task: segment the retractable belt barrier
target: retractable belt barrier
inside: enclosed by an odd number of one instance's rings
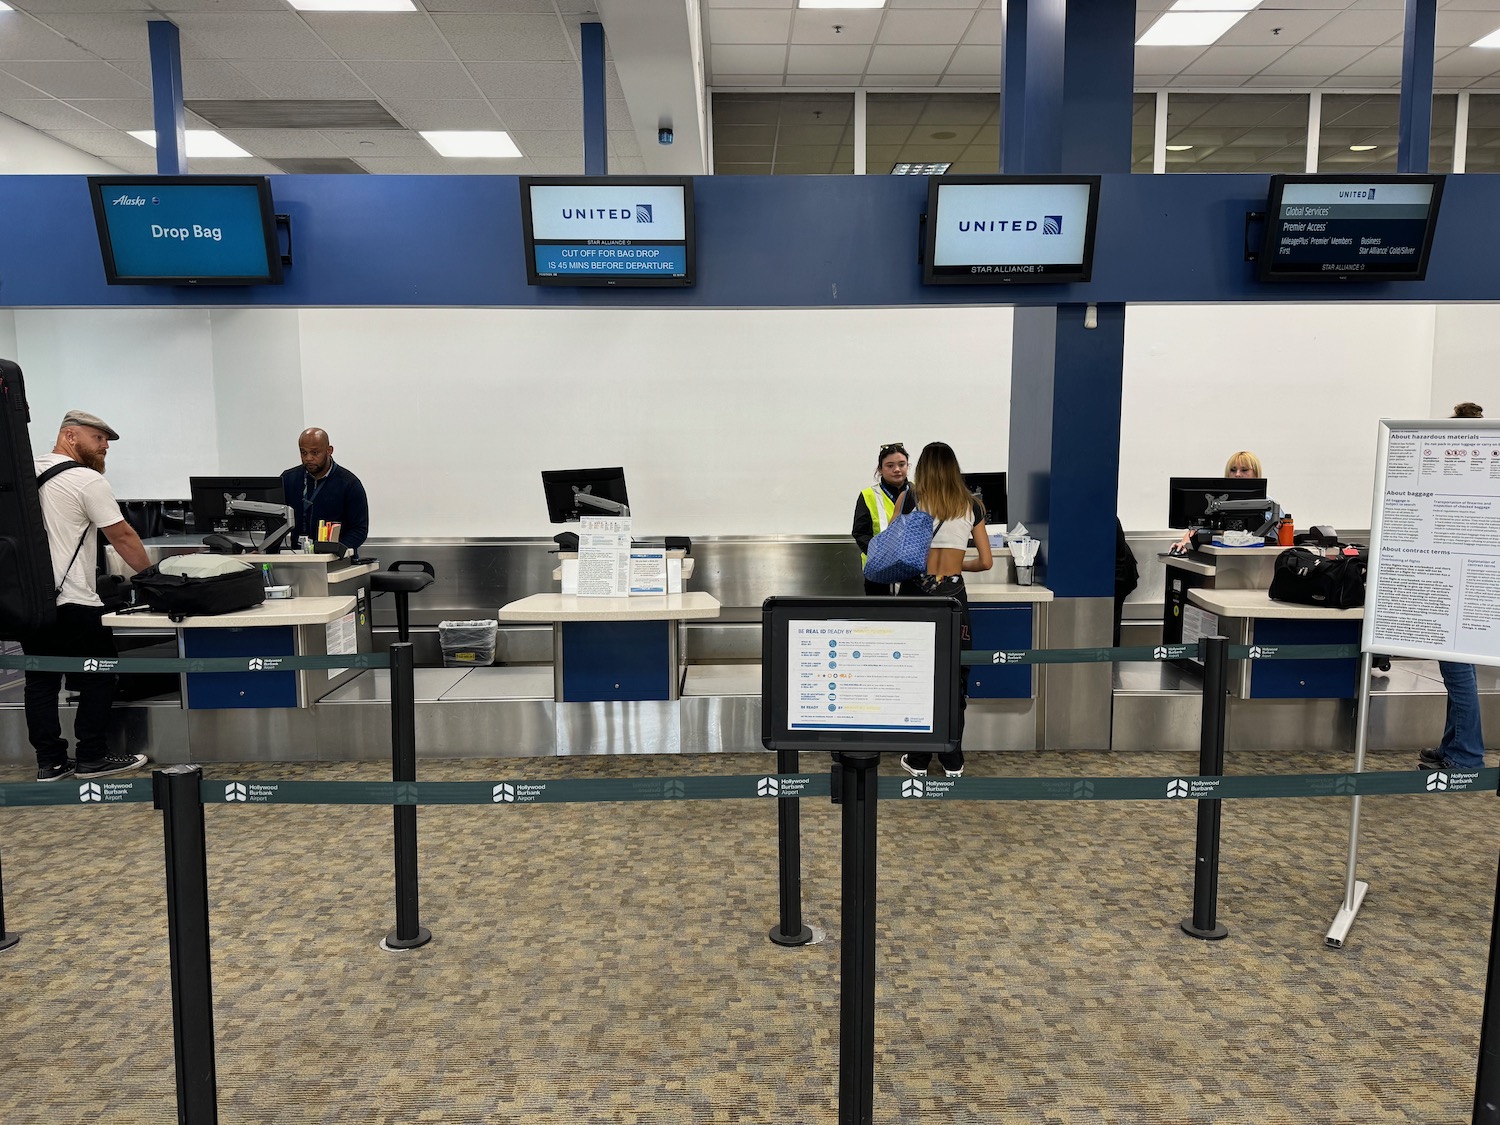
[[[387,652],[343,655],[268,656],[201,658],[65,657],[0,655],[0,670],[64,672],[92,672],[117,674],[206,673],[236,672],[390,668],[391,662]]]
[[[1195,644],[1028,650],[971,650],[961,653],[960,662],[966,666],[1001,664],[1059,664],[1109,662],[1154,662],[1202,658],[1201,645]],[[1360,646],[1345,644],[1302,645],[1268,645],[1227,645],[1228,658],[1237,660],[1352,659],[1360,655]]]

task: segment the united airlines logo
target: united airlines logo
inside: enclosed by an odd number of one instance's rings
[[[1446,791],[1449,787],[1449,777],[1447,773],[1439,771],[1430,774],[1426,781],[1426,789],[1430,792]]]
[[[1044,217],[1042,231],[1043,235],[1061,235],[1063,228],[1063,217],[1060,215],[1048,215]]]
[[[248,791],[245,784],[236,782],[226,783],[224,798],[224,802],[248,802]]]
[[[1040,230],[1043,235],[1061,235],[1063,230],[1063,215],[1044,215],[1040,221],[1034,218],[1020,219],[962,219],[957,222],[957,228],[960,233],[1034,233]]]
[[[757,796],[779,796],[780,790],[780,783],[778,778],[772,777],[767,777],[759,780],[756,787]]]
[[[914,778],[903,781],[901,789],[901,796],[904,798],[915,797],[919,798],[923,796],[925,787],[923,782],[919,779]]]
[[[101,785],[93,782],[87,782],[79,786],[79,798],[82,803],[97,802],[102,802],[103,798]]]
[[[628,221],[633,217],[637,223],[654,223],[653,204],[637,204],[632,207],[564,207],[560,209],[561,217],[566,220],[605,220]]]
[[[1169,798],[1183,798],[1188,796],[1189,790],[1188,783],[1183,779],[1175,778],[1170,780],[1166,788],[1166,796]]]
[[[636,223],[654,223],[652,205],[646,204],[637,204],[635,208]]]
[[[495,803],[513,803],[515,800],[515,791],[514,786],[508,783],[496,784],[492,789],[492,801]]]

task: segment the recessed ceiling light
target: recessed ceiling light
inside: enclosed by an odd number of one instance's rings
[[[14,9],[11,5],[4,3],[0,3],[0,11],[13,11]]]
[[[799,0],[798,6],[803,9],[878,9],[884,7],[886,0]]]
[[[417,10],[413,0],[287,0],[295,10],[317,12],[408,12]]]
[[[248,158],[254,156],[215,130],[185,130],[185,147],[187,157],[209,158],[213,157]],[[131,136],[154,148],[156,147],[156,134],[154,130],[129,131]]]
[[[520,158],[522,154],[506,131],[475,131],[424,131],[419,134],[442,156],[452,158]]]
[[[1167,151],[1178,152],[1188,151],[1193,149],[1194,145],[1184,144],[1175,145],[1169,144],[1165,146]]]
[[[1497,30],[1485,36],[1471,45],[1474,47],[1483,48],[1500,49],[1500,29]]]
[[[1353,152],[1365,152],[1374,150],[1379,146],[1373,145],[1349,145],[1349,150]]]
[[[1170,10],[1181,12],[1206,12],[1210,11],[1223,12],[1233,11],[1240,12],[1247,12],[1256,8],[1262,0],[1176,0]]]
[[[929,162],[927,163],[898,163],[893,166],[891,174],[896,175],[944,175],[951,166],[951,162]]]
[[[1244,11],[1167,11],[1137,41],[1137,46],[1176,45],[1211,45],[1244,17]]]

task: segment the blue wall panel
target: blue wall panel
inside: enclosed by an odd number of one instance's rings
[[[1449,176],[1428,282],[1267,285],[1254,282],[1252,265],[1243,261],[1244,215],[1265,207],[1268,177],[1259,175],[1109,175],[1104,176],[1093,282],[1071,286],[921,286],[917,227],[926,202],[926,178],[889,176],[698,177],[696,187],[699,285],[687,291],[530,288],[525,282],[516,177],[503,176],[272,176],[277,210],[293,216],[295,261],[283,286],[221,290],[105,285],[85,179],[77,176],[3,176],[0,186],[0,306],[396,306],[809,307],[1098,302],[1348,301],[1500,301],[1499,176]]]

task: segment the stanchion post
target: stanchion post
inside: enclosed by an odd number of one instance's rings
[[[5,922],[3,891],[3,869],[0,869],[0,952],[16,945],[20,939],[20,935],[7,930]]]
[[[1500,871],[1497,871],[1496,897],[1492,912],[1492,924],[1475,1091],[1472,1119],[1473,1125],[1500,1125],[1500,964],[1497,960],[1497,953],[1500,949]]]
[[[212,1002],[209,911],[205,830],[201,789],[202,771],[199,766],[176,765],[153,772],[153,805],[163,813],[165,848],[168,927],[178,1118],[180,1125],[214,1125],[218,1122]]]
[[[416,948],[431,941],[431,933],[419,923],[417,808],[411,804],[393,805],[396,926],[381,942],[381,947],[389,951],[402,951]],[[416,782],[416,755],[413,645],[408,641],[390,645],[390,694],[391,700],[393,783]]]
[[[874,1074],[876,911],[876,820],[879,753],[871,751],[843,751],[842,757],[842,866],[839,1094],[839,1125],[872,1125]]]
[[[1206,940],[1218,940],[1228,936],[1228,929],[1216,920],[1221,818],[1221,800],[1201,798],[1197,803],[1197,827],[1192,918],[1181,921],[1181,929],[1189,935]],[[1227,639],[1221,636],[1200,639],[1200,652],[1204,663],[1199,776],[1223,776],[1227,705]]]
[[[802,916],[801,891],[800,824],[800,799],[783,797],[778,799],[779,920],[768,936],[773,943],[783,946],[799,946],[811,942],[814,936],[811,927],[804,924]],[[779,774],[794,774],[799,772],[799,753],[795,750],[777,749],[777,769]]]

